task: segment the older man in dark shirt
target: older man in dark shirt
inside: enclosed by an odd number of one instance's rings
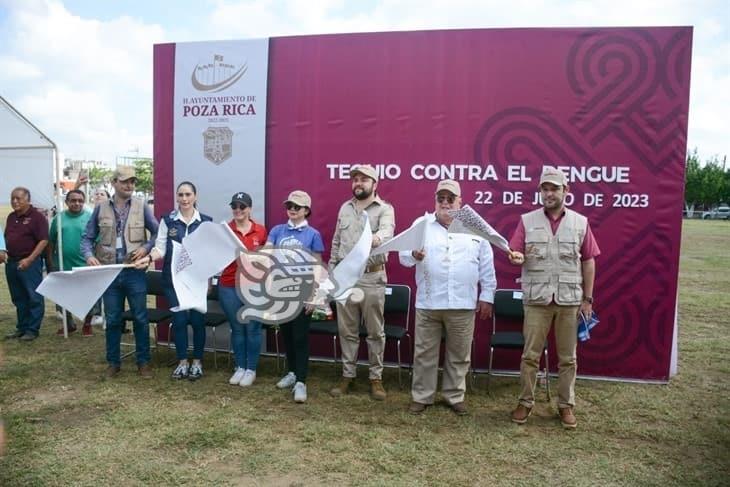
[[[14,211],[8,215],[5,230],[7,257],[5,272],[12,301],[16,308],[17,319],[16,330],[5,336],[7,339],[18,338],[24,341],[31,341],[37,339],[43,318],[45,305],[43,296],[34,291],[42,280],[43,263],[40,257],[48,243],[48,220],[31,205],[31,194],[27,188],[17,187],[11,193],[11,205]]]

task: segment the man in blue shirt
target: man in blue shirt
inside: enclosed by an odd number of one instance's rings
[[[96,206],[86,227],[81,243],[81,253],[89,266],[132,263],[146,256],[153,247],[158,228],[158,223],[148,205],[133,196],[137,179],[132,166],[119,166],[115,172],[112,181],[115,192],[112,199]],[[147,293],[145,270],[125,267],[103,294],[107,324],[106,337],[106,358],[108,363],[107,376],[114,377],[120,372],[121,362],[120,348],[122,328],[121,317],[126,297],[133,316],[137,363],[139,375],[151,379],[149,333],[146,303]]]

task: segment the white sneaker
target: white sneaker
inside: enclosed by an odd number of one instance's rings
[[[289,372],[283,377],[281,379],[275,386],[280,389],[284,389],[291,388],[296,382],[296,377],[293,372]]]
[[[104,321],[104,319],[102,316],[98,315],[93,315],[95,316],[92,316],[91,322],[90,322],[92,326],[99,326],[103,325]]]
[[[244,374],[239,384],[240,386],[245,387],[251,386],[255,380],[256,376],[256,371],[246,369]]]
[[[233,375],[229,380],[229,384],[233,385],[237,385],[241,382],[244,377],[246,371],[245,369],[241,367],[237,367]]]
[[[306,384],[301,382],[297,382],[294,386],[293,392],[294,396],[294,401],[298,403],[304,403],[307,399],[307,395]]]

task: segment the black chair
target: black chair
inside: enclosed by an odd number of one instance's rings
[[[408,331],[408,326],[410,318],[410,314],[411,288],[406,285],[395,284],[391,285],[387,285],[385,289],[384,316],[385,320],[384,329],[386,340],[395,340],[397,349],[398,373],[399,387],[402,387],[401,371],[402,367],[401,356],[401,342],[404,338],[408,338],[408,345],[411,350],[411,337]],[[367,337],[367,331],[363,325],[361,325],[359,334],[361,338]]]
[[[311,320],[309,334],[331,336],[333,343],[333,362],[335,366],[336,373],[339,375],[340,373],[336,366],[337,364],[337,350],[338,328],[337,319],[335,314],[336,310],[334,302],[330,302],[330,306],[333,312],[333,318],[328,320]]]
[[[172,317],[172,313],[166,308],[160,308],[156,307],[152,308],[148,307],[147,310],[149,324],[154,325],[155,343],[154,347],[157,354],[158,334],[158,324],[170,321]],[[164,297],[164,289],[162,283],[162,272],[157,270],[153,270],[146,273],[147,292],[147,296]],[[123,326],[126,326],[126,322],[134,322],[134,317],[131,310],[127,310],[122,313],[121,318]],[[121,356],[122,359],[133,354],[137,349],[135,349]],[[125,343],[123,345],[132,345]]]
[[[279,347],[279,340],[280,328],[279,324],[265,323],[262,322],[262,330],[271,330],[274,334],[274,339],[276,362],[276,368],[277,372],[280,372],[280,363],[281,355]],[[262,352],[262,355],[270,356],[271,354],[267,352],[265,353]]]
[[[521,330],[524,317],[524,311],[522,299],[522,291],[514,289],[498,289],[495,293],[493,312],[493,328],[490,343],[490,348],[487,377],[487,392],[489,392],[490,379],[492,374],[492,368],[494,349],[522,350],[524,346],[524,337],[522,331],[505,330],[497,331],[498,322],[512,322],[514,327],[518,322]],[[547,340],[542,351],[545,361],[545,386],[548,402],[550,399],[548,347]]]
[[[204,324],[206,328],[211,328],[213,341],[212,348],[214,359],[214,366],[217,371],[217,346],[216,329],[220,326],[228,323],[227,318],[218,301],[217,293],[209,293],[207,305],[207,311],[204,315]],[[228,364],[230,368],[231,359],[230,346],[230,337],[229,342]]]

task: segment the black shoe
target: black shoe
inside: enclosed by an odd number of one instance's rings
[[[19,339],[20,341],[24,341],[27,342],[32,341],[38,338],[38,336],[33,334],[28,333],[24,333]]]
[[[23,332],[16,330],[12,332],[7,334],[6,334],[4,338],[7,340],[12,339],[21,338],[19,337],[23,336]]]

